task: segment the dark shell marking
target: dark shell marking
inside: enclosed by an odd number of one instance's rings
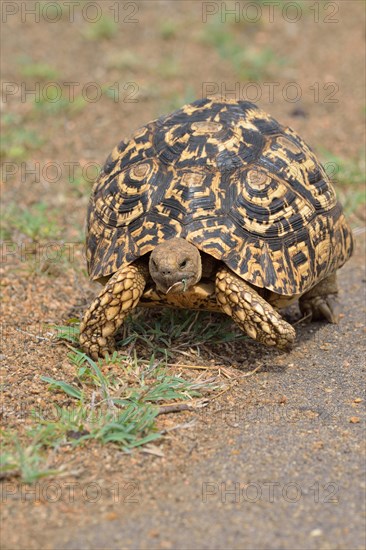
[[[352,253],[352,235],[329,179],[310,148],[294,131],[282,126],[252,103],[203,99],[190,104],[139,129],[128,141],[120,143],[108,158],[100,177],[94,188],[88,212],[87,256],[89,273],[94,280],[112,274],[150,251],[159,243],[173,237],[182,237],[193,243],[201,250],[222,261],[247,282],[283,295],[302,294],[317,282],[343,265]]]

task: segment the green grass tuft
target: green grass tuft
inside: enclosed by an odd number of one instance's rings
[[[31,151],[33,151],[42,145],[44,141],[36,132],[25,127],[25,123],[21,116],[8,112],[2,118],[3,126],[0,137],[0,156],[1,160],[19,161],[25,159]]]
[[[162,78],[165,79],[175,78],[181,71],[178,60],[173,56],[166,56],[156,67],[154,72]]]
[[[2,456],[1,462],[3,475],[20,477],[25,483],[32,483],[43,477],[56,475],[61,471],[49,468],[50,457],[48,450],[52,448],[55,452],[64,445],[86,445],[90,439],[103,444],[114,443],[127,452],[162,438],[165,434],[157,427],[157,418],[160,413],[160,408],[165,402],[191,400],[220,389],[221,385],[211,380],[188,380],[179,375],[169,373],[165,363],[157,360],[154,354],[147,360],[138,361],[135,353],[133,357],[122,356],[115,353],[105,360],[94,361],[74,347],[68,357],[77,370],[72,382],[41,375],[41,380],[47,384],[50,391],[67,396],[72,401],[70,406],[53,405],[53,415],[47,414],[46,410],[33,412],[34,425],[25,432],[22,445],[14,432],[8,432],[3,439]],[[73,343],[77,340],[77,327],[71,326],[56,327],[58,337]],[[113,365],[113,370],[105,369],[106,365]]]
[[[86,197],[90,195],[92,188],[94,182],[84,177],[83,171],[81,167],[77,167],[73,174],[69,176],[68,181],[69,179],[69,184],[72,194],[79,198]]]
[[[2,431],[1,437],[0,472],[2,476],[12,476],[20,477],[23,482],[31,484],[42,478],[57,475],[61,470],[51,469],[47,467],[47,460],[44,455],[43,450],[46,432],[43,426],[40,426],[35,429],[28,431],[27,435],[28,443],[22,444],[14,431]]]
[[[283,58],[279,58],[270,48],[259,48],[249,47],[243,41],[243,35],[236,37],[232,31],[232,26],[217,19],[207,26],[202,36],[203,42],[214,47],[222,59],[231,64],[237,77],[243,80],[258,81],[269,76],[279,67],[284,65],[285,61]]]
[[[51,81],[57,79],[59,75],[57,70],[49,65],[45,63],[37,62],[29,62],[29,60],[24,62],[24,65],[21,67],[20,72],[22,76],[34,79],[45,81]]]
[[[65,93],[65,96],[60,94],[60,90],[55,87],[50,87],[47,92],[47,96],[44,95],[40,98],[34,101],[34,106],[33,115],[37,116],[42,115],[46,115],[53,116],[61,113],[68,114],[75,114],[80,112],[88,105],[88,101],[80,94],[75,96],[71,102]]]
[[[202,345],[216,345],[244,338],[243,333],[235,328],[230,318],[222,315],[188,310],[162,309],[137,316],[132,316],[126,324],[124,338],[118,341],[118,345],[124,348],[130,345],[134,345],[138,342],[142,343],[144,347],[152,352],[158,357],[170,358],[178,351]]]
[[[197,99],[197,95],[194,89],[191,85],[186,85],[184,89],[183,93],[175,91],[169,93],[168,97],[162,97],[159,108],[156,112],[156,117],[160,116],[162,111],[165,112],[169,112],[177,109],[183,106],[182,105],[190,103]]]
[[[84,33],[84,37],[90,40],[112,39],[116,35],[118,31],[118,26],[112,17],[106,16],[102,16],[99,20],[94,23],[89,23],[87,28]]]
[[[175,20],[164,20],[160,25],[159,30],[159,34],[162,39],[167,41],[172,39],[176,37],[177,35],[178,26]]]
[[[363,153],[356,159],[346,159],[323,149],[320,156],[324,167],[330,179],[335,185],[346,186],[351,186],[364,185],[365,181],[365,157]]]
[[[131,71],[140,68],[143,64],[143,62],[139,56],[132,50],[124,50],[111,53],[107,58],[106,62],[106,66],[110,69],[124,70]]]
[[[28,237],[33,241],[39,241],[43,239],[57,239],[61,233],[61,229],[55,220],[56,213],[53,209],[49,208],[47,204],[43,202],[39,202],[26,207],[21,207],[15,203],[10,203],[3,212],[0,228],[2,238],[11,238],[14,232],[17,232]]]

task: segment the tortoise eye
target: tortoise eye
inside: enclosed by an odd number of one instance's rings
[[[179,264],[179,268],[183,268],[186,267],[187,263],[187,259],[184,260]]]

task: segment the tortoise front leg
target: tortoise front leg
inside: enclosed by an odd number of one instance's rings
[[[225,266],[223,266],[217,271],[216,278],[216,297],[219,305],[223,312],[229,315],[248,336],[268,346],[275,346],[281,349],[287,349],[293,342],[296,335],[294,328],[282,318],[278,312],[266,301],[247,283]]]
[[[338,290],[336,276],[336,271],[314,286],[311,290],[304,294],[299,300],[299,305],[303,316],[309,315],[313,321],[324,319],[331,323],[338,323],[338,317],[336,297]]]
[[[80,344],[86,353],[94,359],[112,352],[115,348],[115,344],[113,336],[121,325],[124,319],[137,305],[143,293],[149,275],[147,266],[140,262],[136,262],[116,272],[109,280],[84,315],[83,321],[80,326]]]

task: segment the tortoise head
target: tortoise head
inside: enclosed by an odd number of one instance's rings
[[[201,279],[202,271],[202,267],[200,254],[197,248],[182,238],[173,238],[158,245],[151,253],[149,261],[149,266],[150,274],[158,289],[165,294],[172,293],[181,293],[186,291]]]

